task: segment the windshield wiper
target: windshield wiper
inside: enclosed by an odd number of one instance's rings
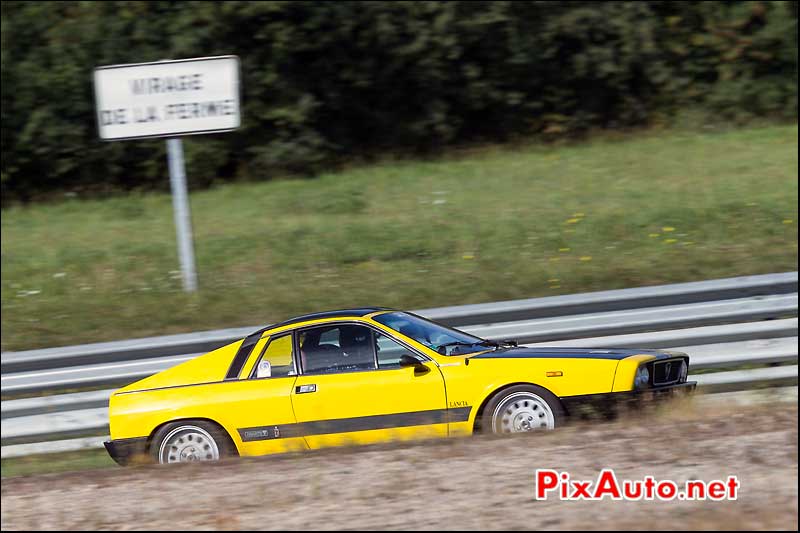
[[[485,340],[480,341],[472,342],[459,341],[455,341],[443,344],[437,347],[437,352],[441,353],[446,355],[446,350],[442,353],[442,349],[452,346],[490,346],[496,348],[494,349],[500,348],[498,344],[491,341]]]

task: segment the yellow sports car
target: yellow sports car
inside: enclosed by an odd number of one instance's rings
[[[689,358],[684,353],[642,350],[545,348],[518,347],[512,342],[494,343],[406,312],[382,308],[365,308],[310,314],[264,328],[240,340],[117,390],[110,398],[110,440],[104,444],[114,460],[123,465],[141,459],[163,463],[216,460],[226,456],[247,456],[400,439],[469,435],[474,432],[511,433],[557,428],[582,402],[594,405],[607,400],[654,392],[692,391],[696,383],[687,381]]]

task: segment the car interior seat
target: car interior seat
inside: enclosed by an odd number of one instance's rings
[[[370,330],[361,326],[342,326],[340,329],[340,343],[343,353],[343,365],[350,367],[354,367],[360,369],[367,369],[374,368],[374,350],[373,348],[374,338]]]
[[[327,343],[319,343],[323,330],[312,330],[305,333],[301,348],[301,361],[305,372],[326,372],[335,371],[338,366],[340,366],[343,352],[340,348],[333,344]]]

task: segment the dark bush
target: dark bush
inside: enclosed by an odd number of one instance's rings
[[[575,135],[592,128],[645,126],[656,117],[670,117],[685,107],[700,108],[717,117],[738,122],[752,117],[797,118],[797,2],[265,2],[2,2],[2,203],[70,190],[94,193],[168,187],[163,141],[100,142],[97,137],[91,81],[94,66],[235,53],[242,59],[244,125],[238,132],[186,139],[187,171],[194,188],[234,178],[268,179],[278,173],[309,175],[338,162],[394,152],[429,153],[456,143],[506,140],[511,137],[544,134],[551,136]]]

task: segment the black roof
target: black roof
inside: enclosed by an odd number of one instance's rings
[[[333,318],[342,317],[361,316],[380,311],[386,311],[392,309],[380,307],[367,307],[363,308],[345,309],[313,313],[299,316],[280,323],[272,327],[282,326],[314,319]]]
[[[359,308],[336,310],[322,312],[312,313],[295,317],[279,323],[269,325],[252,334],[260,334],[268,330],[293,324],[315,319],[331,318],[344,317],[361,316],[380,311],[391,311],[391,308],[377,307],[366,307]]]

